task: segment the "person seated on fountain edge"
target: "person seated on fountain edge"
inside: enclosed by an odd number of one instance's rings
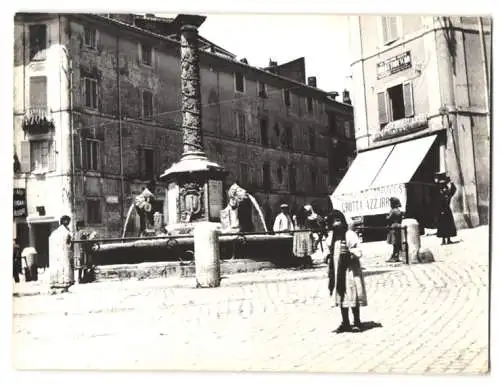
[[[152,211],[152,206],[151,202],[155,196],[153,192],[155,191],[156,186],[156,182],[153,180],[151,180],[140,194],[135,197],[134,204],[140,219],[140,236],[146,231],[147,227],[152,225],[153,221],[151,217]]]

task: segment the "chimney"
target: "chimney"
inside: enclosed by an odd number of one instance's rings
[[[334,101],[336,101],[336,99],[339,95],[339,93],[335,91],[330,92],[329,94]]]
[[[350,94],[348,90],[344,89],[343,93],[342,94],[343,103],[346,104],[350,104],[352,103],[350,98]]]
[[[248,60],[245,58],[243,58],[239,61],[245,64],[248,64]]]
[[[317,88],[317,78],[314,76],[310,76],[312,77],[308,77],[307,82],[308,86],[312,87]]]
[[[277,62],[272,60],[271,58],[269,61],[269,67],[277,67],[278,63]]]

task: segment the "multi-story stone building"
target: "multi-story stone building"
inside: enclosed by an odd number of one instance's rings
[[[435,172],[446,172],[459,189],[450,204],[458,227],[473,226],[488,223],[490,194],[491,19],[484,17],[447,17],[406,15],[402,16],[350,16],[350,43],[352,51],[352,89],[358,154],[349,171],[333,195],[337,205],[352,217],[364,217],[365,225],[385,225],[385,215],[389,209],[388,197],[399,196],[408,217],[415,217],[424,227],[435,227],[436,191],[433,179]]]
[[[205,17],[181,15],[174,19],[164,19],[148,16],[76,14],[19,14],[15,16],[14,165],[14,181],[17,209],[14,214],[17,234],[22,244],[34,244],[42,256],[46,256],[48,236],[62,214],[70,214],[74,222],[80,220],[103,236],[118,236],[134,196],[139,193],[149,180],[158,176],[181,155],[180,46],[178,39],[179,28],[183,23],[200,25]],[[208,157],[224,166],[229,173],[226,185],[237,181],[256,197],[269,220],[283,201],[295,206],[324,197],[331,192],[354,150],[352,106],[335,100],[335,96],[305,83],[304,60],[298,60],[279,67],[276,63],[265,69],[255,68],[200,36],[200,62],[204,144]],[[165,189],[159,182],[156,193],[158,212],[162,212]],[[344,133],[333,148],[338,129]]]

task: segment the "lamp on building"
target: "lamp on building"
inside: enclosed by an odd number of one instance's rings
[[[337,146],[339,142],[338,138],[336,137],[332,137],[332,145],[333,147],[337,147]]]

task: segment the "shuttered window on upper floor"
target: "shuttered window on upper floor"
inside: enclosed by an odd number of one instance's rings
[[[381,20],[382,38],[382,43],[385,45],[389,44],[393,42],[399,38],[398,16],[380,16]]]
[[[413,94],[413,86],[411,80],[398,85],[391,87],[386,90],[377,93],[379,124],[382,129],[388,122],[404,118],[414,117],[415,116]]]
[[[29,44],[30,60],[45,60],[46,56],[47,40],[47,26],[44,24],[38,24],[29,26]]]

